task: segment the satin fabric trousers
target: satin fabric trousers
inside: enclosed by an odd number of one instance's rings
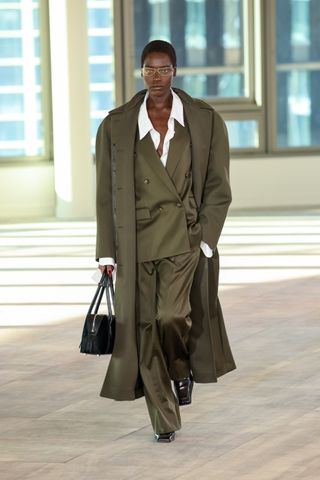
[[[200,247],[194,247],[190,252],[183,254],[158,260],[137,263],[137,300],[136,304],[137,332],[137,339],[139,359],[139,368],[150,419],[155,432],[160,433],[175,431],[181,428],[181,422],[178,402],[172,390],[172,380],[179,380],[188,376],[190,372],[188,344],[189,333],[191,328],[191,319],[190,292],[196,267],[199,261]]]

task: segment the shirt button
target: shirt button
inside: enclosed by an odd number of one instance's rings
[[[149,184],[150,182],[148,178],[145,178],[144,181],[145,184]]]
[[[180,203],[176,203],[176,206],[180,208],[182,207],[182,204]]]

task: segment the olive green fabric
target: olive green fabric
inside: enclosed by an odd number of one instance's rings
[[[188,344],[191,325],[190,313],[191,307],[189,298],[194,272],[197,266],[200,251],[199,247],[194,247],[190,252],[158,260],[137,264],[137,328],[139,367],[144,389],[145,396],[152,425],[155,432],[160,433],[178,430],[181,426],[180,416],[178,403],[171,387],[171,380],[179,380],[189,375],[190,369]]]
[[[190,297],[192,308],[191,316],[192,320],[192,329],[190,333],[189,349],[190,355],[190,363],[195,382],[204,383],[216,382],[217,378],[236,368],[230,347],[218,294],[219,274],[219,254],[217,248],[213,257],[208,259],[201,251],[197,268],[194,277]]]
[[[150,134],[147,134],[141,141],[137,138],[135,148],[135,192],[137,247],[137,263],[181,254],[190,251],[191,246],[199,246],[201,239],[201,227],[197,220],[197,207],[193,196],[192,189],[190,138],[187,128],[175,122],[175,134],[171,142],[166,167],[162,163],[154,147]]]
[[[117,277],[115,299],[115,305],[117,320],[117,329],[114,349],[100,395],[118,400],[132,400],[143,395],[143,389],[139,377],[135,311],[136,297],[136,229],[134,153],[138,116],[146,91],[136,94],[130,102],[110,112],[98,129],[96,145],[97,189],[97,233],[96,258],[112,256],[117,260]],[[229,178],[229,153],[227,132],[223,121],[217,112],[204,102],[193,99],[180,89],[174,89],[183,103],[185,119],[190,132],[193,188],[194,197],[198,208],[198,220],[201,226],[201,239],[215,250],[224,223],[231,197]],[[191,300],[192,314],[192,329],[190,333],[191,356],[190,360],[195,380],[201,382],[216,382],[218,377],[236,368],[227,337],[220,305],[217,298],[218,254],[216,249],[215,257],[207,259],[201,252],[192,287]],[[203,357],[202,348],[206,353],[206,361]],[[112,177],[115,183],[112,190]]]

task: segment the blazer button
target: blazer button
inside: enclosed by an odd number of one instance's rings
[[[158,211],[159,209],[159,212],[161,212],[163,211],[163,207],[159,207]]]
[[[182,207],[182,204],[180,203],[176,203],[176,206],[180,208]]]
[[[191,174],[191,173],[189,170],[185,175],[186,178],[189,178]]]
[[[149,184],[150,182],[151,181],[147,178],[144,179],[144,184]]]

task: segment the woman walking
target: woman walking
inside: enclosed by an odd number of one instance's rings
[[[176,55],[173,46],[166,41],[156,40],[146,45],[141,56],[141,73],[147,89],[138,93],[127,103],[109,113],[98,129],[96,144],[97,186],[97,237],[96,256],[101,271],[106,269],[110,275],[116,264],[117,278],[115,306],[117,322],[115,346],[100,396],[121,400],[133,400],[144,395],[157,442],[171,442],[181,425],[179,406],[191,404],[193,382],[216,382],[218,377],[236,368],[229,345],[219,301],[217,296],[219,264],[217,245],[231,199],[229,179],[229,154],[227,134],[224,123],[215,110],[203,101],[193,99],[183,91],[171,87],[176,73]]]

